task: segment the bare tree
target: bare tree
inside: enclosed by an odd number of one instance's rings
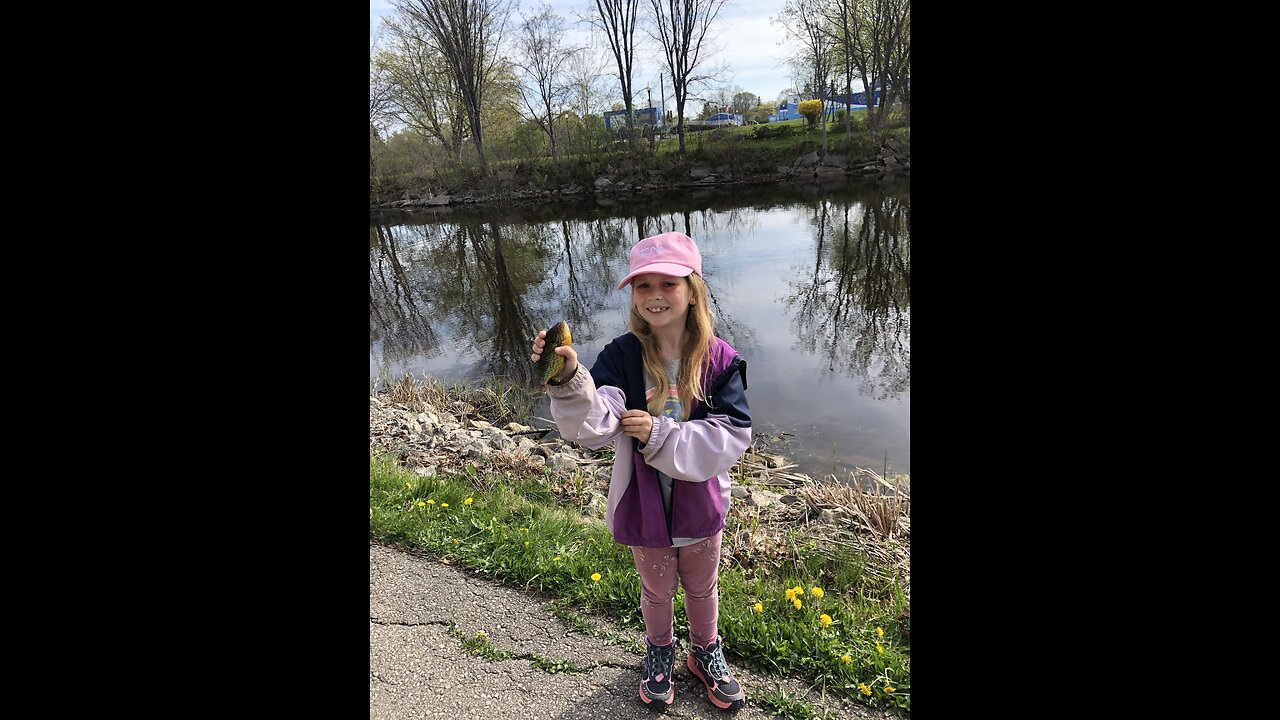
[[[852,78],[855,68],[851,43],[850,21],[854,4],[858,0],[832,0],[833,4],[826,12],[826,16],[834,35],[836,46],[837,64],[844,72],[845,106],[845,142],[851,141],[852,106]]]
[[[896,85],[905,85],[905,77],[909,74],[910,60],[910,0],[856,0],[850,18],[848,38],[853,62],[860,74],[864,89],[869,127],[874,130],[882,126],[899,90]],[[876,102],[874,92],[881,89],[881,100]]]
[[[434,138],[447,148],[450,156],[461,162],[462,147],[469,134],[466,109],[445,59],[436,52],[423,35],[424,28],[402,9],[395,17],[384,19],[386,49],[379,53],[377,62],[387,76],[390,87],[390,101],[386,110],[389,117],[426,138]]]
[[[576,50],[565,45],[565,21],[545,3],[534,16],[524,18],[516,45],[521,58],[516,64],[523,72],[526,82],[520,85],[520,95],[534,122],[539,125],[549,138],[552,158],[556,158],[557,146],[554,125],[569,89],[562,79],[563,69]]]
[[[778,18],[791,37],[795,38],[803,51],[806,68],[811,74],[812,86],[818,98],[823,101],[822,154],[825,158],[827,151],[826,122],[829,96],[828,89],[832,69],[831,36],[827,28],[827,20],[818,4],[801,0],[787,0]]]
[[[704,51],[710,53],[708,31],[727,0],[650,0],[654,13],[656,37],[662,48],[667,68],[671,74],[676,106],[680,153],[685,153],[684,109],[690,86],[708,80],[712,75],[700,75],[697,71],[705,59]]]
[[[595,0],[596,14],[581,18],[605,34],[614,57],[626,115],[628,128],[634,129],[634,117],[632,111],[632,78],[634,47],[634,37],[639,0]],[[630,133],[631,139],[635,140],[634,133]]]
[[[597,51],[593,48],[579,50],[573,54],[566,65],[567,82],[570,89],[571,106],[576,113],[583,117],[591,113],[593,108],[603,107],[607,96],[607,90],[601,87],[604,74],[599,71],[605,64],[603,56],[597,57]]]
[[[481,172],[487,174],[487,165],[484,153],[481,114],[488,78],[492,75],[499,58],[498,48],[509,10],[508,0],[393,0],[393,6],[404,11],[425,29],[424,37],[435,51],[444,58],[465,109]]]
[[[896,98],[901,101],[904,115],[909,119],[910,105],[910,0],[888,0],[885,4],[888,17],[886,36],[886,53],[888,60],[886,64],[886,85],[885,92],[891,99]]]

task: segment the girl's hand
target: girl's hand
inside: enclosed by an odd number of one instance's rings
[[[565,365],[563,371],[554,380],[559,383],[566,381],[573,376],[576,371],[578,364],[576,352],[571,345],[565,345],[554,349],[554,352],[565,357]],[[535,362],[539,361],[545,345],[546,330],[539,330],[532,347],[531,361]]]
[[[642,443],[647,443],[652,432],[653,418],[646,410],[625,410],[621,417],[621,427],[624,434],[635,438]]]

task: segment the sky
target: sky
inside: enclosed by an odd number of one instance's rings
[[[730,70],[719,82],[732,92],[735,88],[758,95],[765,104],[770,103],[794,84],[787,61],[789,43],[782,43],[783,32],[769,21],[781,11],[784,0],[729,0],[719,13],[713,31],[718,36],[714,44],[721,49],[719,56]],[[636,100],[645,101],[644,85],[651,82],[655,107],[660,104],[659,51],[641,28],[636,33],[638,48],[632,86],[641,88]],[[572,23],[576,21],[573,13],[584,14],[595,7],[593,0],[547,0],[553,10]],[[377,36],[380,18],[393,12],[388,0],[370,0],[370,42]],[[572,24],[571,41],[580,45],[588,45],[588,33]],[[526,14],[532,13],[543,0],[514,0]],[[666,77],[667,108],[673,109],[670,80]],[[649,0],[641,0],[639,14],[643,15],[649,6]],[[686,107],[686,114],[691,115],[700,110]],[[621,101],[620,91],[616,94],[614,100]],[[610,56],[609,67],[614,67]]]

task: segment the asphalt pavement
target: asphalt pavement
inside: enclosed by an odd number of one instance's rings
[[[641,653],[571,629],[551,612],[548,597],[499,585],[438,561],[383,546],[370,542],[370,720],[448,719],[453,720],[600,720],[648,720],[656,716],[675,718],[762,720],[779,716],[751,701],[752,688],[764,686],[803,693],[803,683],[756,674],[734,665],[735,672],[748,693],[748,704],[732,714],[711,705],[701,684],[684,665],[685,649],[677,652],[675,700],[664,712],[643,704],[638,695]],[[491,646],[514,655],[507,660],[491,660],[466,649],[461,641],[482,631]],[[852,703],[828,706],[834,718],[884,718],[882,714]],[[535,661],[568,661],[588,672],[549,672],[536,666]],[[640,630],[620,630],[642,643]],[[608,620],[593,618],[599,628]]]

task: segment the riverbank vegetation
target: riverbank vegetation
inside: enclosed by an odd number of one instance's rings
[[[793,41],[794,54],[777,75],[778,87],[763,96],[718,80],[728,68],[709,68],[723,0],[695,0],[669,18],[662,3],[645,4],[632,0],[588,6],[579,19],[596,27],[595,47],[574,47],[568,32],[575,21],[543,6],[526,15],[500,0],[478,0],[461,16],[459,7],[430,0],[393,0],[394,14],[384,18],[370,53],[370,189],[374,204],[408,194],[446,196],[568,189],[570,194],[590,189],[594,180],[624,168],[651,183],[688,181],[694,166],[724,167],[738,178],[775,176],[777,168],[812,152],[840,154],[843,166],[871,162],[890,137],[909,146],[910,104],[910,5],[899,0],[828,0],[801,13],[798,5],[783,1],[774,20]],[[825,108],[821,121],[792,132],[766,120],[779,109],[771,94],[791,83],[798,95]],[[664,83],[635,77],[632,58],[655,59]],[[725,110],[748,125],[736,128],[710,128],[708,118]],[[863,110],[851,112],[856,84],[875,89]],[[831,40],[809,47],[802,42],[808,29]],[[659,27],[648,46],[636,28]]]
[[[802,677],[818,690],[893,711],[910,713],[910,596],[898,562],[905,547],[909,563],[909,507],[897,492],[891,497],[844,488],[814,486],[792,491],[804,501],[778,510],[779,524],[752,501],[735,499],[725,526],[720,584],[720,624],[730,656],[760,671]],[[476,456],[426,473],[413,472],[379,446],[370,450],[370,538],[420,552],[501,582],[555,596],[561,606],[610,618],[623,628],[640,631],[644,624],[638,608],[639,580],[627,548],[614,542],[600,518],[565,488],[573,483],[546,469]],[[421,384],[408,379],[389,385],[379,397],[409,409],[453,407],[469,413],[483,406],[495,415],[516,412],[524,403],[493,384],[467,386],[461,394],[439,383]],[[848,542],[829,525],[787,515],[796,506],[816,507],[822,501],[860,515],[865,525],[858,542]],[[687,636],[682,593],[676,596],[677,636]],[[742,466],[732,472],[734,483],[758,492]],[[588,481],[574,473],[579,489]]]

